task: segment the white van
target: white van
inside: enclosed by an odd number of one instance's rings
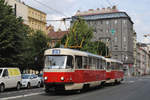
[[[0,92],[3,92],[5,89],[10,88],[17,88],[15,89],[20,90],[21,86],[21,74],[19,69],[17,68],[0,68]]]

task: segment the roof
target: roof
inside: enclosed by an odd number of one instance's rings
[[[48,36],[52,39],[59,39],[63,38],[64,35],[68,34],[68,31],[62,31],[54,32],[56,31],[52,31],[48,33]]]
[[[113,13],[122,12],[117,10],[111,10],[113,11],[105,12],[98,12],[86,13],[82,13],[84,14],[80,13],[75,15],[76,16],[84,16],[93,15],[106,14]]]
[[[81,15],[76,15],[71,17],[74,19],[77,17],[81,17],[85,20],[92,20],[105,19],[119,18],[128,18],[131,22],[132,24],[133,22],[126,12],[116,11],[112,12],[104,13],[93,13]]]
[[[46,13],[38,9],[32,7],[28,5],[27,5],[29,8],[37,11],[46,15]]]
[[[106,58],[104,59],[108,62],[117,62],[122,64],[124,63],[116,59],[111,59],[113,58],[109,59],[111,58]]]
[[[68,54],[73,55],[86,56],[91,56],[104,59],[104,57],[99,55],[97,55],[87,52],[73,49],[65,48],[52,48],[54,49],[49,49],[45,51],[44,55],[55,55],[57,54],[53,54],[53,50],[54,50],[58,51],[56,50],[61,51],[59,53],[63,55],[70,55]]]

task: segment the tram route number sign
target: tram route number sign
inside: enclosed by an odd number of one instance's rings
[[[60,54],[60,50],[58,50],[54,49],[56,50],[52,50],[52,54]]]

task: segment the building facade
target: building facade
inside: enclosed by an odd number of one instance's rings
[[[133,56],[134,48],[133,50],[134,44],[134,37],[133,24],[134,24],[131,19],[127,14],[128,13],[124,12],[118,11],[116,7],[114,5],[112,8],[108,7],[108,8],[97,9],[95,10],[91,9],[87,11],[83,12],[77,11],[76,15],[72,17],[74,18],[72,19],[76,19],[76,17],[80,17],[79,16],[85,20],[86,20],[89,26],[93,27],[94,31],[94,34],[93,41],[102,41],[107,43],[110,51],[111,55],[112,58],[117,59],[124,62],[124,66],[128,69],[132,71],[133,71],[134,60]]]
[[[27,5],[23,2],[20,1],[22,0],[4,0],[9,4],[7,5],[11,5],[13,7],[15,15],[18,17],[22,17],[23,21],[24,19],[24,24],[28,25],[28,26],[34,30],[40,30],[46,33],[47,35],[46,26],[46,13],[43,12],[37,9],[31,7]]]
[[[59,43],[61,44],[61,40],[64,36],[68,34],[69,33],[68,29],[67,31],[62,31],[60,28],[58,31],[54,31],[54,27],[51,25],[47,26],[47,28],[48,34],[47,34],[49,38],[50,36],[51,40],[49,44],[50,48],[54,48],[58,42]]]
[[[136,66],[137,64],[136,71],[139,76],[140,75],[150,74],[150,57],[149,48],[145,43],[144,45],[141,43],[137,43],[137,58],[136,56],[137,60],[136,58],[137,63]]]
[[[27,24],[28,26],[28,8],[24,3],[19,0],[5,0],[9,6],[10,4],[14,10],[15,15],[18,17],[22,17],[23,21],[24,19],[24,24]]]
[[[41,11],[36,9],[29,6],[28,7],[28,22],[30,27],[35,30],[40,30],[46,33],[47,33],[46,28],[46,13],[45,13]]]

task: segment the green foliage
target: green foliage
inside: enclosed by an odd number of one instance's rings
[[[70,31],[68,37],[69,41],[68,42],[68,46],[79,46],[81,43],[84,38],[84,40],[81,48],[77,48],[80,50],[89,52],[100,55],[106,56],[106,50],[108,55],[108,47],[106,47],[106,45],[102,42],[98,41],[92,42],[91,40],[93,37],[93,31],[92,27],[89,27],[88,25],[83,19],[79,18],[79,19],[75,21],[70,29]],[[67,36],[66,35],[61,39],[61,42],[64,46],[67,40]],[[58,47],[60,46],[59,43],[55,46]]]
[[[93,35],[93,31],[91,30],[94,30],[90,27],[88,25],[83,19],[79,18],[80,19],[76,20],[70,30],[68,38],[69,38],[68,45],[70,46],[74,46],[78,45],[79,46],[83,40],[83,45],[84,45],[89,42],[90,42],[91,38],[92,40]]]
[[[50,39],[46,37],[42,31],[35,31],[31,30],[28,26],[24,25],[23,22],[22,18],[16,18],[16,17],[13,12],[13,9],[4,2],[4,0],[0,0],[0,40],[0,66],[3,67],[20,67],[21,70],[29,68],[37,69],[40,70],[43,66],[43,60],[44,50],[48,48],[48,43],[50,40]]]
[[[15,67],[19,66],[22,60],[22,56],[23,48],[22,48],[24,44],[25,36],[26,32],[25,25],[21,24],[23,23],[23,20],[20,18],[16,18],[16,17],[13,12],[13,9],[4,2],[4,0],[0,0],[0,14],[1,12],[0,21],[0,66],[11,66],[11,67],[15,66]]]
[[[42,31],[39,30],[32,33],[34,34],[28,37],[28,45],[29,47],[27,48],[28,50],[25,55],[26,55],[26,58],[28,62],[29,68],[41,70],[43,67],[44,62],[43,61],[44,52],[47,48],[48,50],[48,43],[50,40],[51,39],[47,37]]]

